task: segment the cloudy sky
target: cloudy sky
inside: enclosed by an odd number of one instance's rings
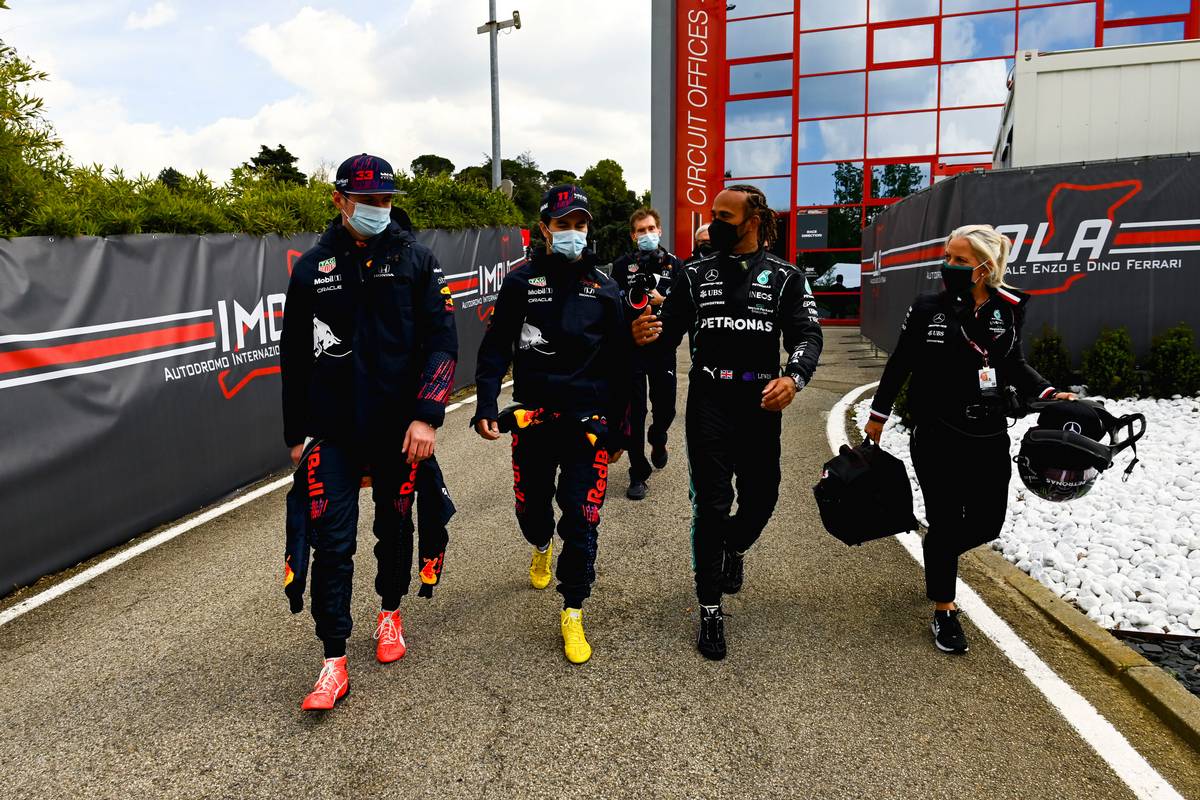
[[[364,150],[380,153],[402,168],[423,152],[445,155],[460,167],[481,162],[491,146],[487,37],[475,33],[489,14],[485,0],[397,0],[369,3],[340,0],[9,0],[12,11],[0,11],[0,37],[52,76],[40,89],[52,120],[74,160],[153,174],[168,164],[186,172],[202,169],[220,179],[264,145],[286,144],[306,171]],[[604,157],[623,164],[631,189],[648,189],[650,177],[649,3],[644,0],[512,0],[500,3],[499,17],[518,7],[524,27],[500,38],[502,133],[505,158],[529,150],[543,169],[560,168],[579,172]]]

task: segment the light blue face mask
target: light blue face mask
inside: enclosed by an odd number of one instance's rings
[[[572,261],[577,260],[585,248],[587,241],[587,236],[585,232],[572,230],[552,232],[552,250]]]
[[[377,235],[386,229],[390,221],[391,207],[381,207],[373,206],[360,202],[355,202],[353,213],[347,219],[352,227],[363,236],[370,237]]]
[[[660,241],[660,234],[656,233],[646,233],[637,237],[637,243],[639,250],[647,252],[656,250],[659,245]]]

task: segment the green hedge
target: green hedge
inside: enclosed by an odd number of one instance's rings
[[[1103,328],[1094,345],[1084,352],[1082,360],[1082,377],[1091,394],[1097,394],[1109,398],[1120,398],[1133,396],[1139,389],[1132,342],[1129,332],[1125,327],[1115,329]]]
[[[1194,332],[1185,322],[1178,325],[1153,338],[1146,364],[1149,388],[1155,397],[1168,398],[1176,394],[1193,395],[1200,391],[1200,353],[1196,352]]]
[[[267,180],[238,178],[223,186],[214,185],[204,174],[181,177],[175,187],[147,177],[129,178],[118,171],[108,172],[99,167],[69,169],[62,181],[48,181],[40,187],[39,197],[18,220],[9,219],[7,236],[103,236],[144,233],[190,234],[231,233],[289,235],[323,230],[336,213],[331,200],[333,185],[315,180],[306,185]],[[398,176],[396,206],[406,209],[416,227],[428,229],[459,229],[521,224],[521,215],[515,204],[501,194],[475,185],[456,182],[444,176],[420,177]]]

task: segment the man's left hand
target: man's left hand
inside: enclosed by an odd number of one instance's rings
[[[666,298],[656,290],[651,290],[648,296],[649,300],[651,306],[659,306],[663,304]]]
[[[402,449],[406,456],[407,463],[414,464],[426,459],[434,454],[436,439],[436,429],[427,423],[419,420],[414,420],[410,425],[405,436]]]
[[[763,398],[761,404],[762,408],[771,411],[781,411],[791,403],[796,394],[795,384],[791,377],[784,376],[773,380],[767,384],[762,393]]]

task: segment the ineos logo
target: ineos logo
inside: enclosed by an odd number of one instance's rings
[[[1082,434],[1082,428],[1080,424],[1076,422],[1072,421],[1067,423],[1063,426],[1063,430],[1069,432],[1076,434]]]

